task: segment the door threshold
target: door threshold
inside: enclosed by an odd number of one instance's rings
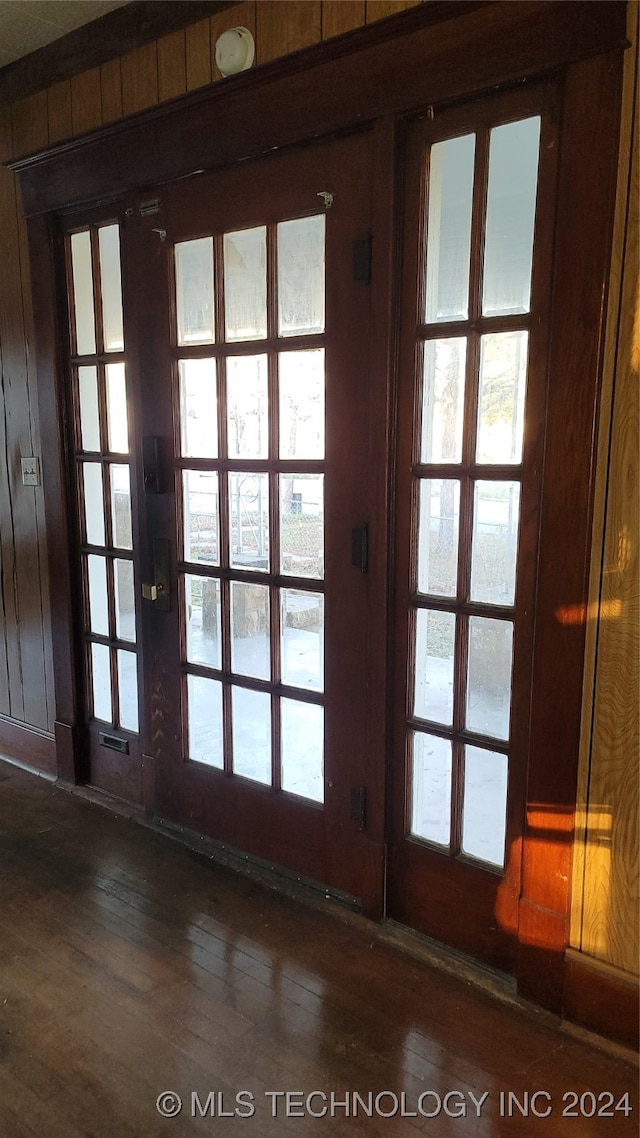
[[[357,898],[308,877],[296,873],[267,860],[261,858],[158,817],[144,818],[140,820],[146,826],[187,846],[206,861],[211,861],[242,874],[267,887],[305,903],[324,907],[333,902],[340,911],[361,912],[361,905]]]

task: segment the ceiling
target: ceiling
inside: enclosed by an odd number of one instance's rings
[[[0,68],[5,66],[114,9],[124,6],[128,0],[0,0]]]

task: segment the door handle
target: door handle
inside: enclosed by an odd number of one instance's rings
[[[170,592],[169,583],[170,561],[170,545],[168,539],[153,539],[153,582],[143,583],[142,588],[142,594],[144,599],[155,603],[158,611],[170,611]]]

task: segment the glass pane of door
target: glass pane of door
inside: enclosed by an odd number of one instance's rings
[[[324,630],[325,217],[320,214],[240,230],[216,231],[198,241],[177,243],[174,251],[176,324],[174,334],[181,455],[176,466],[183,486],[182,599],[187,703],[185,753],[190,761],[223,768],[226,773],[318,803],[324,800],[323,748]],[[222,335],[214,345],[204,313],[223,312]],[[205,359],[199,346],[205,339],[211,345]],[[271,329],[269,347],[262,343]],[[277,291],[266,285],[276,279]]]

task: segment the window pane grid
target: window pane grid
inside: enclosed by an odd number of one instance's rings
[[[324,387],[318,385],[317,355],[322,348],[324,320],[318,273],[324,274],[324,260],[315,270],[314,294],[297,311],[295,282],[303,275],[292,239],[295,224],[281,239],[278,224],[213,235],[213,309],[218,330],[217,343],[177,343],[183,322],[178,295],[174,379],[177,397],[176,475],[180,504],[179,541],[185,717],[185,756],[225,772],[314,801],[322,801],[322,758],[318,751],[318,731],[314,729],[315,752],[299,748],[300,723],[323,714],[320,606],[324,589],[321,563],[324,435]],[[198,530],[203,509],[214,519],[216,546],[205,550]],[[206,693],[210,693],[212,713],[219,708],[219,725],[212,721],[214,744],[207,746],[203,720],[207,713]],[[324,245],[324,217],[307,242],[311,251]],[[288,277],[279,289],[278,248],[285,251]],[[218,486],[207,507],[203,495],[212,478]],[[307,424],[314,415],[322,420],[311,432]],[[208,371],[216,376],[217,393],[206,378]],[[192,293],[192,311],[202,307]],[[186,389],[186,374],[194,376]]]
[[[90,227],[70,236],[68,264],[72,338],[71,374],[74,412],[74,446],[80,525],[80,548],[84,601],[84,628],[88,705],[94,717],[121,730],[138,733],[136,629],[125,364],[122,311],[119,233],[117,224]]]
[[[528,333],[533,214],[536,193],[538,118],[435,143],[426,154],[427,196],[424,202],[425,260],[417,293],[421,323],[417,329],[416,413],[413,446],[413,524],[410,615],[411,663],[407,713],[411,784],[409,834],[447,850],[501,868],[505,843],[499,837],[506,813],[506,776],[510,728],[512,659]],[[517,141],[526,151],[527,172],[512,203],[505,169],[514,158],[507,143]],[[514,265],[498,221],[504,213],[513,239],[523,251]],[[483,809],[492,817],[495,842],[476,819]],[[458,170],[449,195],[444,195],[448,168]],[[484,757],[494,755],[491,778],[485,773]],[[509,261],[504,297],[500,275],[505,261]],[[472,777],[466,775],[467,753],[472,764]],[[524,229],[516,232],[521,209]]]

